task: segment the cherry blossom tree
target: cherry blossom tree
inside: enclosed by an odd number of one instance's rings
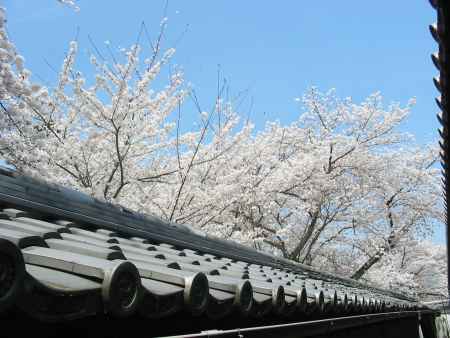
[[[435,244],[427,240],[422,241],[409,241],[395,250],[393,250],[369,270],[365,276],[365,280],[384,288],[406,290],[424,301],[439,300],[443,300],[447,299],[446,262],[446,250],[445,246]]]
[[[159,36],[144,47],[151,54],[141,60],[141,47],[137,44],[122,52],[122,58],[114,58],[113,62],[92,55],[90,59],[94,75],[87,78],[80,72],[76,70],[77,42],[71,42],[55,88],[46,88],[29,82],[30,72],[23,68],[23,58],[18,56],[13,45],[9,42],[5,29],[2,36],[8,49],[3,60],[5,90],[0,102],[4,113],[0,126],[1,137],[0,144],[2,157],[19,171],[64,185],[73,187],[99,198],[118,203],[146,212],[153,212],[171,221],[188,222],[199,211],[207,220],[216,209],[205,210],[211,203],[202,195],[202,189],[193,185],[196,167],[208,167],[209,163],[231,154],[243,138],[248,137],[252,127],[248,124],[240,125],[238,114],[233,111],[231,103],[222,101],[220,89],[214,106],[210,112],[203,111],[194,92],[184,82],[182,71],[177,67],[171,67],[168,82],[162,89],[157,89],[156,78],[169,63],[175,51],[172,47],[163,51],[162,39],[168,20],[162,19]],[[196,128],[184,133],[180,133],[181,105],[187,97],[191,98],[198,110],[200,120]],[[196,196],[192,198],[192,191],[196,191]]]
[[[238,169],[244,192],[242,198],[233,210],[236,221],[235,231],[251,229],[255,243],[268,245],[289,258],[304,262],[311,260],[311,254],[325,232],[332,238],[346,232],[353,234],[358,227],[366,228],[383,215],[373,202],[381,200],[380,195],[392,185],[388,178],[384,179],[389,172],[395,173],[389,165],[394,166],[392,159],[396,159],[397,184],[402,184],[401,179],[405,168],[413,164],[414,159],[408,160],[412,154],[425,164],[411,175],[424,175],[428,180],[423,179],[419,181],[424,191],[430,182],[434,184],[428,189],[434,202],[439,197],[436,182],[438,172],[433,166],[436,152],[432,149],[402,151],[402,146],[411,146],[410,136],[394,131],[408,114],[409,106],[405,108],[394,106],[384,111],[379,95],[372,96],[360,106],[348,100],[340,101],[331,93],[325,96],[313,90],[305,98],[307,111],[299,117],[299,121],[287,127],[271,122],[266,129],[242,147],[235,162],[228,162],[227,172]],[[439,213],[434,211],[426,216],[436,217]]]

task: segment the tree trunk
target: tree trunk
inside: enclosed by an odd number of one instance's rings
[[[321,208],[318,208],[311,216],[311,220],[306,229],[299,243],[291,253],[289,258],[295,261],[299,261],[300,255],[305,246],[307,242],[311,237],[315,228],[318,219],[319,213],[319,209]]]
[[[391,211],[391,207],[395,197],[402,191],[400,190],[394,194],[387,200],[385,204],[387,208],[387,219],[391,230],[389,236],[387,240],[387,244],[386,249],[390,250],[394,249],[397,243],[395,239],[394,224],[393,216]],[[373,265],[380,261],[380,259],[384,256],[385,250],[380,250],[373,256],[368,259],[357,271],[352,274],[351,278],[357,280],[361,278]]]
[[[373,265],[380,261],[380,260],[384,254],[384,252],[378,252],[378,253],[370,258],[355,272],[351,275],[351,278],[357,280],[361,278]]]

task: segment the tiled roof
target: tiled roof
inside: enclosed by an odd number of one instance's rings
[[[450,125],[449,120],[450,90],[450,32],[448,27],[450,20],[450,6],[447,1],[436,0],[430,2],[437,12],[437,22],[429,26],[433,37],[439,45],[439,51],[430,55],[434,64],[439,71],[439,75],[433,79],[434,84],[441,95],[435,100],[440,110],[437,117],[441,125],[439,132],[441,138],[440,142],[441,150],[441,161],[443,169],[443,182],[445,194],[445,202],[446,206],[449,193],[448,168],[448,134]]]
[[[431,55],[432,61],[438,70],[440,74],[432,80],[441,95],[435,99],[440,110],[437,116],[439,122],[441,126],[439,129],[440,140],[439,142],[441,149],[442,181],[444,193],[444,204],[446,209],[445,216],[445,221],[448,227],[450,216],[448,205],[448,201],[450,197],[449,163],[449,132],[450,124],[449,120],[450,104],[450,11],[450,5],[449,1],[443,0],[430,0],[431,4],[437,13],[437,22],[430,26],[430,31],[433,37],[439,46],[437,52]],[[450,232],[447,230],[447,246],[450,241]],[[450,273],[448,279],[449,295],[450,293]],[[448,260],[450,263],[450,250],[447,250]]]
[[[304,314],[337,316],[414,309],[419,305],[416,301],[403,295],[367,286],[354,281],[326,274],[296,263],[256,251],[229,241],[217,239],[194,231],[190,227],[166,223],[157,218],[138,214],[120,207],[98,201],[86,195],[60,187],[45,184],[3,169],[0,174],[0,305],[0,311],[7,311],[15,307],[42,321],[66,320],[106,313],[111,316],[122,317],[163,318],[184,310],[194,317],[203,314],[211,318],[223,318],[231,315],[253,318],[264,318],[274,314],[291,318]]]

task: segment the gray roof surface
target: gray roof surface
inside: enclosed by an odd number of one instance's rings
[[[0,177],[0,234],[0,265],[7,272],[5,280],[11,282],[0,293],[0,311],[15,306],[33,317],[46,321],[75,319],[106,313],[117,317],[138,316],[150,318],[162,318],[184,311],[193,316],[204,315],[215,319],[233,315],[263,318],[274,314],[292,318],[306,314],[345,315],[414,309],[419,305],[414,299],[390,291],[382,290],[347,279],[319,272],[311,268],[254,250],[232,242],[218,239],[193,231],[190,227],[170,224],[154,217],[138,214],[120,207],[100,202],[77,192],[42,183],[4,170]],[[23,286],[15,290],[13,286],[21,278]]]

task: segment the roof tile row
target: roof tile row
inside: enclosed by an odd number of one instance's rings
[[[24,210],[6,208],[1,211],[0,228],[0,257],[15,257],[2,265],[9,273],[7,279],[19,284],[19,275],[24,286],[14,295],[17,306],[31,315],[43,320],[59,320],[75,318],[106,312],[114,316],[122,317],[136,314],[153,318],[168,316],[184,309],[196,316],[203,313],[212,318],[220,318],[236,312],[244,316],[262,317],[272,313],[284,316],[293,316],[299,313],[338,313],[343,314],[368,313],[415,308],[418,304],[365,289],[353,287],[318,277],[306,271],[292,271],[259,264],[255,264],[193,250],[185,249],[139,237],[126,237],[114,231],[85,225],[66,220],[45,221],[36,218]],[[0,301],[6,304],[7,298],[0,295]]]

